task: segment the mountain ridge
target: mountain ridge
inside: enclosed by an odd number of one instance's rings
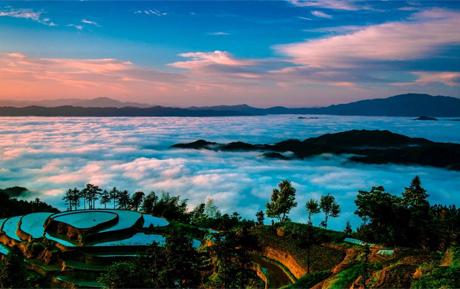
[[[276,106],[265,108],[259,108],[244,104],[235,105],[199,106],[184,107],[186,108],[143,104],[139,103],[123,102],[108,98],[98,98],[90,100],[72,100],[71,104],[62,105],[62,102],[57,101],[58,106],[30,105],[21,107],[10,105],[3,106],[0,102],[0,116],[204,116],[248,116],[282,114],[307,114],[340,115],[385,116],[415,117],[420,116],[445,117],[460,117],[460,99],[454,97],[424,94],[407,93],[384,98],[368,99],[342,104],[336,104],[323,107],[304,107],[292,108],[281,106]]]

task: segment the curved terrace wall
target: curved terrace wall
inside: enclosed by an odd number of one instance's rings
[[[268,246],[263,248],[263,252],[262,252],[264,256],[270,259],[272,259],[280,263],[284,266],[298,279],[307,273],[307,269],[305,268],[301,265],[297,261],[290,253],[283,250],[277,249]]]

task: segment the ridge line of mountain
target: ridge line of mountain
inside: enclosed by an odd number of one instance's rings
[[[207,150],[229,152],[260,152],[263,157],[286,160],[304,159],[325,154],[343,155],[350,161],[361,163],[376,164],[422,165],[460,171],[460,144],[436,142],[421,138],[414,138],[384,130],[350,130],[341,132],[327,134],[302,140],[294,139],[289,139],[273,144],[254,144],[238,141],[227,143],[219,143],[207,141],[202,139],[187,143],[178,143],[171,146],[171,148],[182,149]]]
[[[184,108],[157,105],[145,107],[132,103],[125,103],[105,98],[99,98],[99,104],[110,105],[110,101],[114,101],[113,106],[93,107],[73,105],[46,106],[32,105],[23,107],[9,106],[0,106],[0,116],[54,116],[113,117],[160,116],[190,116],[194,117],[219,116],[251,116],[285,114],[307,114],[340,115],[385,116],[393,116],[412,117],[421,116],[444,117],[460,117],[460,99],[446,96],[434,96],[426,94],[402,94],[386,98],[362,100],[343,104],[338,104],[322,107],[307,107],[291,108],[280,106],[265,108],[259,108],[246,105],[226,105],[197,107],[195,106]]]

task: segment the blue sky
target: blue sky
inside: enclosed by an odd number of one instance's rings
[[[460,96],[460,34],[457,30],[460,24],[460,1],[413,1],[292,0],[288,1],[107,1],[0,1],[0,85],[5,88],[0,94],[0,99],[34,99],[112,97],[124,100],[180,106],[247,103],[260,106],[281,105],[292,106],[328,104],[366,98],[387,96],[399,93],[414,92]]]

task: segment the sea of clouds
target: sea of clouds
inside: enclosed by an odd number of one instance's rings
[[[341,230],[347,220],[358,226],[359,220],[354,214],[354,201],[357,191],[370,189],[374,185],[382,185],[393,194],[399,194],[415,175],[419,175],[433,203],[453,204],[460,205],[459,185],[460,172],[417,166],[379,165],[368,165],[353,163],[341,156],[325,155],[305,160],[286,161],[265,159],[255,152],[222,152],[170,149],[171,144],[202,139],[219,142],[226,142],[238,140],[255,143],[271,143],[291,138],[301,139],[322,134],[353,129],[385,129],[411,136],[422,137],[437,141],[460,142],[460,122],[447,119],[436,121],[416,121],[411,118],[320,116],[316,119],[300,119],[292,115],[276,116],[197,118],[162,117],[158,118],[42,118],[36,117],[0,118],[0,188],[16,185],[24,186],[35,192],[30,198],[38,197],[60,208],[65,208],[62,197],[66,189],[92,183],[105,188],[117,187],[123,189],[161,192],[165,191],[180,195],[194,205],[212,198],[223,212],[237,211],[246,217],[253,218],[257,210],[264,209],[273,187],[280,181],[286,178],[292,181],[297,190],[298,207],[291,212],[292,219],[302,222],[306,220],[304,205],[309,198],[319,198],[321,194],[331,193],[335,196],[342,207],[341,218],[330,221],[331,227]],[[319,223],[320,215],[314,220]]]

